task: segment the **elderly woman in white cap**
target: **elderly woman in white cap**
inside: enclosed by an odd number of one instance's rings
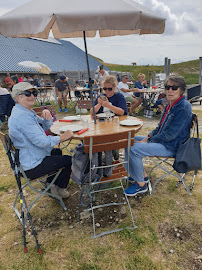
[[[69,194],[66,190],[69,180],[71,172],[71,157],[66,155],[62,156],[61,150],[53,148],[56,145],[71,138],[73,135],[72,131],[68,130],[59,136],[46,136],[44,131],[50,128],[53,122],[50,112],[47,109],[43,110],[41,117],[37,116],[35,112],[32,110],[32,106],[34,105],[38,92],[29,82],[20,82],[13,87],[12,93],[12,97],[16,100],[16,104],[13,108],[8,124],[9,128],[9,134],[16,149],[20,149],[19,154],[20,162],[27,176],[31,179],[33,179],[58,170],[63,167],[64,168],[51,189],[52,194],[59,195],[63,198],[67,198]],[[51,176],[46,180],[51,183]]]

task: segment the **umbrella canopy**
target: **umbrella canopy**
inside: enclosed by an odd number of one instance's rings
[[[159,34],[163,33],[165,26],[165,19],[162,18],[156,15],[148,9],[132,0],[77,0],[33,0],[11,11],[0,17],[0,33],[5,36],[18,37],[31,37],[48,38],[51,29],[55,38],[83,37],[83,31],[85,31],[87,37],[95,37],[97,29],[101,37],[132,34]]]
[[[162,18],[156,15],[148,9],[132,0],[62,0],[33,0],[11,11],[0,17],[0,34],[12,37],[29,37],[48,38],[51,29],[55,38],[61,38],[84,37],[84,42],[86,55],[87,67],[89,78],[90,90],[92,102],[94,121],[96,123],[93,97],[86,43],[86,37],[93,37],[96,35],[96,31],[99,31],[100,37],[105,37],[109,36],[135,34],[160,34],[164,32],[165,24],[165,19]]]
[[[18,65],[29,68],[31,68],[41,73],[46,74],[50,74],[51,70],[48,66],[40,62],[27,61],[23,61],[23,62],[18,63]]]

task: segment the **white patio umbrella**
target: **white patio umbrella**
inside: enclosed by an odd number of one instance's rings
[[[26,61],[22,61],[24,62],[19,62],[18,65],[29,68],[31,68],[39,72],[40,73],[46,74],[50,74],[51,70],[48,66],[40,62]]]
[[[89,82],[91,82],[86,43],[86,37],[93,37],[96,35],[96,31],[99,31],[100,37],[105,37],[109,36],[135,34],[159,34],[163,33],[165,26],[165,19],[158,16],[145,7],[132,0],[48,0],[33,0],[11,11],[0,17],[0,33],[7,37],[29,37],[48,38],[51,29],[54,37],[57,38],[84,37],[84,41],[88,73],[89,77]],[[92,88],[91,92],[92,104],[93,102]]]

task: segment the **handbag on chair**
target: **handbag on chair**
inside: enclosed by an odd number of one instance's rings
[[[195,139],[194,135],[194,131],[192,137],[188,138],[185,142],[181,142],[176,153],[175,160],[173,166],[174,169],[179,173],[185,173],[189,171],[196,171],[200,169],[201,169],[201,148],[200,143],[201,145],[201,139],[199,139],[198,121],[197,116],[193,114],[192,119],[193,124],[194,122],[194,130],[196,127],[197,132],[197,136]]]

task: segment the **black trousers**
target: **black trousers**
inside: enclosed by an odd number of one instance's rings
[[[34,168],[26,171],[25,172],[28,178],[33,179],[37,178],[50,173],[55,172],[59,169],[63,167],[64,167],[60,174],[55,182],[56,185],[61,188],[66,188],[69,182],[70,177],[71,173],[71,166],[72,162],[71,161],[71,157],[67,155],[62,156],[62,151],[59,149],[53,148],[53,149],[50,156],[45,157],[41,163],[42,164],[40,164]],[[51,182],[54,176],[51,176],[47,178],[47,182]]]

